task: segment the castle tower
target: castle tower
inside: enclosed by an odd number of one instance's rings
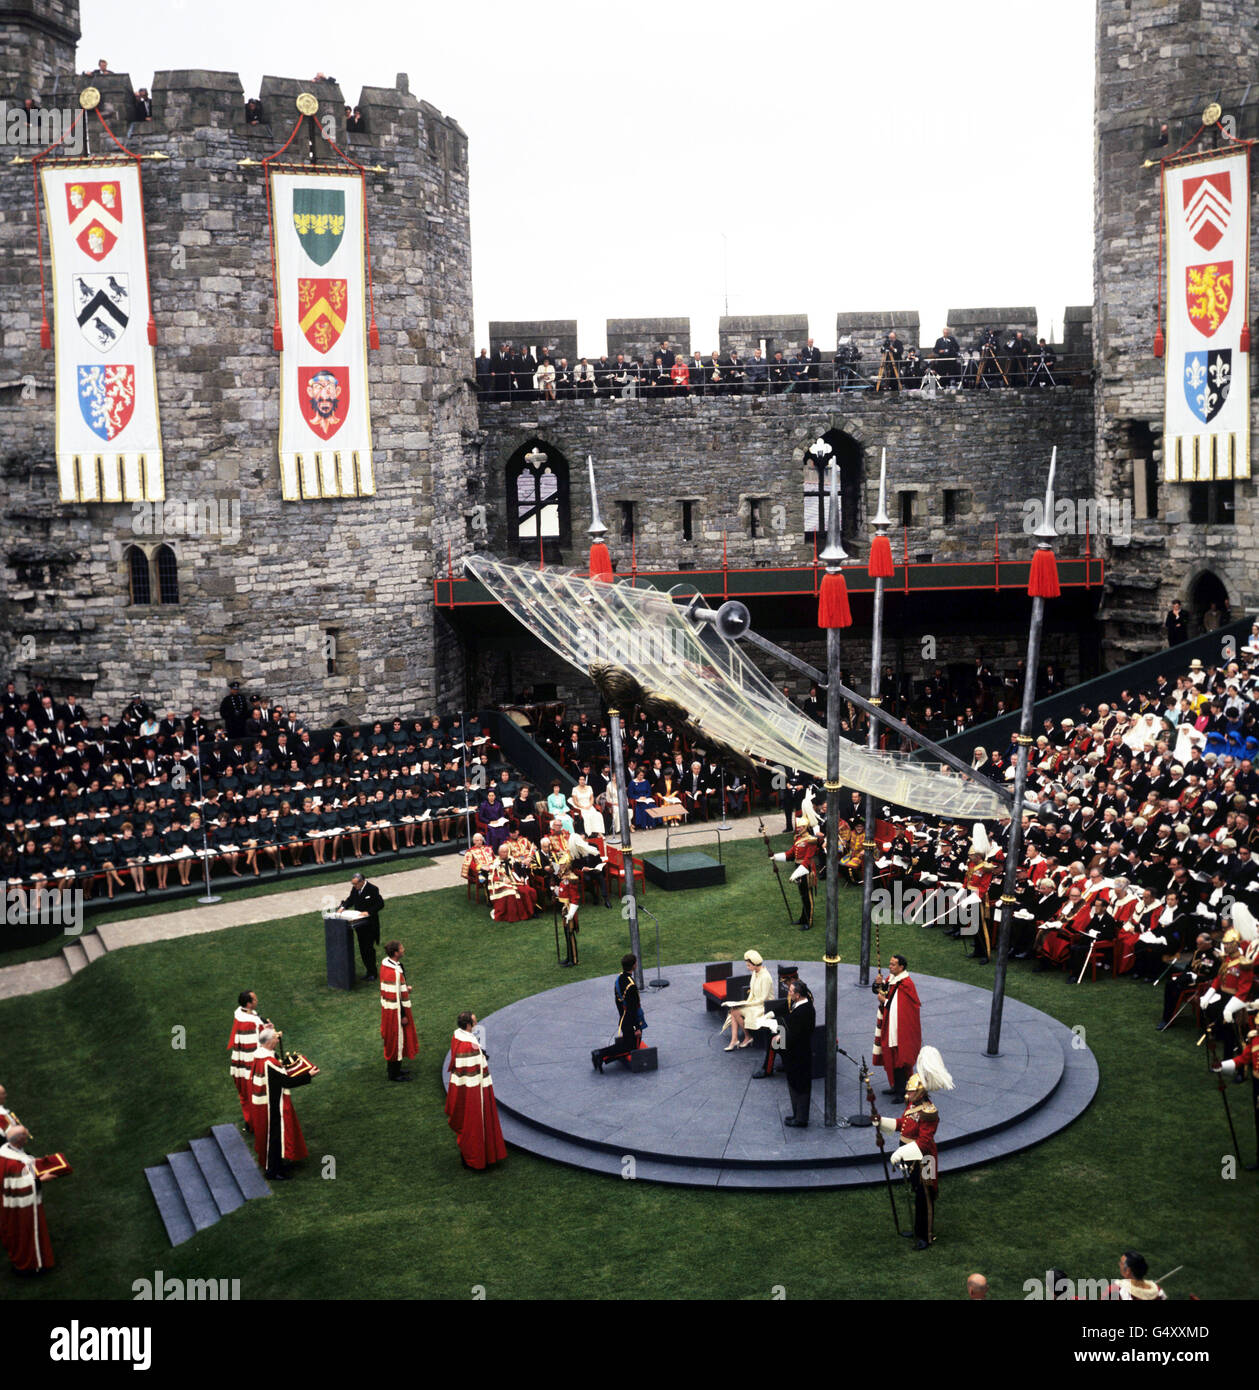
[[[1095,101],[1095,275],[1096,447],[1094,488],[1097,498],[1130,500],[1134,517],[1130,538],[1118,533],[1101,539],[1109,575],[1102,618],[1107,657],[1114,664],[1162,644],[1161,621],[1174,597],[1195,613],[1225,593],[1235,616],[1259,602],[1259,508],[1255,480],[1178,484],[1161,481],[1165,362],[1153,356],[1158,273],[1160,188],[1158,164],[1193,136],[1209,103],[1217,100],[1236,139],[1259,137],[1259,91],[1250,85],[1259,66],[1259,29],[1253,0],[1098,0]],[[1252,183],[1251,274],[1259,258],[1259,217],[1255,216]],[[1256,412],[1252,393],[1252,473],[1259,477],[1254,441]],[[1160,128],[1166,123],[1166,143],[1160,144]]]
[[[101,115],[132,151],[165,157],[144,167],[144,197],[168,503],[154,512],[134,503],[61,503],[54,464],[53,352],[40,347],[40,283],[31,174],[0,180],[0,260],[7,266],[0,315],[5,369],[0,391],[7,427],[0,462],[0,665],[25,688],[37,678],[102,710],[117,710],[137,689],[171,709],[214,704],[229,679],[298,707],[312,724],[458,706],[463,677],[460,657],[433,604],[433,568],[463,536],[476,417],[467,375],[473,352],[467,138],[457,123],[411,93],[404,73],[393,84],[342,93],[338,85],[267,76],[259,93],[244,93],[238,74],[174,68],[153,75],[153,120],[132,125],[130,75],[74,76],[78,5],[57,0],[0,5],[9,91],[45,82],[43,104],[74,109],[83,86],[99,88]],[[272,298],[265,188],[256,162],[283,144],[298,117],[294,97],[306,89],[318,99],[318,126],[366,167],[375,311],[382,346],[368,355],[376,495],[282,501],[277,456],[279,358],[272,345]],[[73,316],[52,327],[61,351],[82,350]],[[246,123],[245,97],[261,95],[267,120]],[[365,129],[346,133],[345,104],[360,106]]]
[[[55,89],[59,78],[63,89],[74,72],[76,46],[80,36],[78,0],[15,0],[0,6],[0,77],[10,100],[20,104],[26,96],[38,97],[44,106],[51,105],[55,96],[60,95]]]

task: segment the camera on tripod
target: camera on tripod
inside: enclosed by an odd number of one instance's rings
[[[835,355],[835,361],[842,364],[850,364],[859,361],[861,357],[860,351],[850,335],[839,338]]]

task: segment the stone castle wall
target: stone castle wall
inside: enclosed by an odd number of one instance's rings
[[[805,532],[804,456],[820,436],[836,429],[863,452],[859,536],[876,510],[880,451],[888,450],[888,505],[898,557],[903,549],[899,492],[914,494],[907,540],[911,558],[928,555],[936,561],[990,558],[998,528],[1003,559],[1026,558],[1030,551],[1024,527],[1028,501],[1043,497],[1050,449],[1058,446],[1057,496],[1082,500],[1091,494],[1093,403],[1089,389],[1060,387],[1050,390],[966,392],[930,399],[854,393],[514,404],[481,402],[484,546],[498,555],[537,556],[537,540],[513,546],[508,526],[507,471],[509,461],[535,446],[562,455],[570,470],[571,541],[561,558],[581,565],[591,516],[585,458],[595,459],[602,515],[620,552],[629,552],[620,503],[632,503],[637,564],[643,569],[720,568],[724,553],[731,566],[812,564],[814,543]],[[1057,550],[1064,555],[1084,554],[1084,535],[1063,535]],[[692,540],[684,540],[682,502],[691,502]],[[751,536],[752,501],[759,501],[759,536]],[[945,520],[945,491],[953,493],[953,516]]]

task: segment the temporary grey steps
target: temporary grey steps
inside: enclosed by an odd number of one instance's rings
[[[108,949],[97,932],[85,933],[81,938],[81,944],[89,962],[98,959],[106,953]]]
[[[234,1124],[220,1124],[212,1127],[212,1136],[219,1147],[240,1191],[246,1199],[271,1196],[272,1192],[257,1164],[239,1129]]]
[[[167,1155],[167,1162],[174,1175],[186,1208],[195,1228],[201,1231],[216,1223],[221,1215],[209,1187],[194,1156],[188,1152],[179,1152]]]
[[[84,948],[77,940],[63,947],[61,952],[72,977],[86,967],[89,962],[89,958]]]
[[[214,1125],[211,1136],[190,1140],[190,1152],[169,1153],[165,1163],[144,1171],[172,1246],[180,1244],[237,1209],[250,1199],[271,1195],[271,1189],[259,1171],[239,1131],[231,1124]]]
[[[181,1195],[173,1173],[165,1163],[143,1170],[154,1197],[162,1220],[172,1246],[177,1246],[193,1236],[195,1229]]]
[[[219,1215],[226,1215],[243,1205],[246,1199],[237,1182],[217,1142],[211,1138],[200,1138],[189,1141],[192,1154],[210,1192]]]

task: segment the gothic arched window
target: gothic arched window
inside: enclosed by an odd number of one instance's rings
[[[177,560],[174,552],[170,546],[162,545],[157,549],[155,557],[158,581],[159,600],[162,605],[179,603],[179,590]]]
[[[558,452],[534,443],[525,450],[517,451],[508,464],[507,481],[509,526],[513,539],[520,542],[545,542],[568,543],[570,530],[567,462]]]
[[[129,601],[132,606],[152,604],[151,580],[148,556],[140,546],[133,545],[127,548],[124,557],[127,568],[129,587]]]
[[[839,430],[833,429],[821,437],[830,446],[831,454],[818,459],[811,448],[805,455],[803,470],[804,530],[806,536],[817,535],[824,539],[829,518],[828,480],[827,469],[832,459],[838,462],[840,471],[839,485],[841,520],[841,539],[846,543],[856,541],[862,520],[863,453],[860,444]]]

